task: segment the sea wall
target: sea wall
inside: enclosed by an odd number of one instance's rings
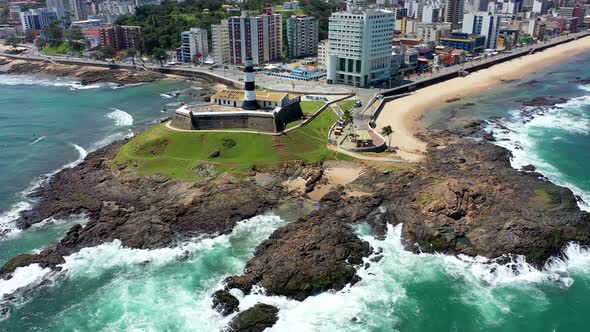
[[[192,120],[192,129],[197,130],[208,130],[231,129],[248,129],[265,132],[277,132],[277,129],[274,116],[272,113],[264,114],[253,114],[253,112],[228,112],[221,114],[218,113],[210,115],[205,113],[193,113]]]

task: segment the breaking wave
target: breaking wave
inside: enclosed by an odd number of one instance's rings
[[[87,286],[94,293],[92,280],[108,278],[108,287],[103,288],[100,293],[79,298],[79,302],[60,311],[55,330],[66,330],[72,320],[90,316],[89,329],[97,329],[108,318],[111,331],[146,330],[161,330],[162,324],[161,316],[149,313],[166,313],[165,325],[174,330],[200,330],[207,331],[220,330],[228,321],[211,307],[211,293],[220,286],[220,281],[230,274],[240,273],[260,242],[269,237],[272,232],[286,222],[276,215],[261,215],[237,223],[232,232],[226,235],[198,238],[182,243],[176,247],[149,250],[126,248],[117,240],[94,247],[86,248],[66,257],[61,272],[37,271],[35,266],[24,267],[35,272],[35,278],[24,279],[9,287],[11,280],[0,280],[0,289],[12,293],[23,287],[30,288],[48,279],[52,289],[59,293],[62,286],[67,288],[74,284],[77,289]],[[108,312],[114,303],[117,307],[116,312]],[[29,301],[35,301],[34,294],[29,292],[25,296],[34,296]]]
[[[134,121],[133,117],[128,113],[119,109],[113,108],[110,109],[114,111],[107,114],[106,117],[113,120],[117,126],[129,126],[133,125],[133,121]]]
[[[80,90],[100,88],[104,86],[101,84],[83,85],[79,82],[71,78],[49,77],[33,75],[22,75],[0,74],[0,85],[10,86],[29,85],[37,85],[51,87],[67,87],[71,90]]]
[[[259,302],[270,304],[279,308],[279,320],[269,331],[364,331],[381,330],[386,327],[394,330],[404,321],[420,318],[424,303],[431,301],[434,294],[424,294],[425,298],[416,299],[415,285],[433,284],[435,288],[443,287],[443,281],[448,280],[458,290],[459,298],[449,300],[452,306],[477,309],[477,320],[485,326],[495,326],[507,317],[507,312],[521,304],[512,296],[501,296],[497,293],[519,292],[519,296],[534,299],[536,305],[543,307],[547,301],[539,287],[543,285],[551,287],[570,287],[573,282],[570,273],[590,271],[590,250],[571,243],[565,248],[563,257],[551,259],[544,268],[539,270],[528,264],[522,256],[517,256],[511,263],[503,264],[481,257],[456,256],[439,254],[416,254],[404,249],[401,238],[402,224],[396,226],[388,225],[387,236],[384,240],[378,240],[366,232],[361,237],[379,251],[364,261],[371,266],[358,268],[358,274],[363,279],[352,287],[348,286],[337,292],[328,292],[310,297],[301,302],[288,299],[282,296],[267,296],[261,288],[246,297],[237,288],[231,292],[240,299],[240,310],[244,310]],[[383,255],[381,260],[370,259]]]
[[[581,96],[549,108],[540,108],[528,107],[522,110],[511,111],[509,117],[498,122],[490,122],[487,130],[492,132],[496,138],[495,144],[511,150],[513,157],[510,164],[516,169],[520,169],[524,166],[530,164],[555,184],[569,188],[583,200],[577,203],[580,208],[586,211],[590,211],[590,192],[580,188],[562,172],[543,158],[537,150],[543,143],[544,138],[549,130],[558,131],[549,139],[554,141],[563,140],[563,135],[590,135],[590,115],[583,109],[590,106],[590,96]]]

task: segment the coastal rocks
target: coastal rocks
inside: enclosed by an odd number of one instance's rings
[[[17,256],[7,263],[0,271],[5,274],[11,273],[17,267],[34,263],[53,268],[63,262],[63,257],[84,248],[118,240],[126,247],[148,249],[174,245],[176,241],[195,236],[228,234],[238,222],[266,212],[275,207],[281,195],[280,188],[265,189],[247,180],[238,180],[228,176],[221,176],[213,180],[196,182],[168,180],[160,177],[146,177],[118,169],[110,162],[123,142],[117,142],[89,154],[78,166],[62,170],[41,186],[32,194],[38,198],[35,208],[22,214],[16,225],[24,229],[51,217],[57,218],[84,213],[89,220],[85,226],[73,226],[57,245],[37,254]]]
[[[553,106],[557,104],[566,102],[568,100],[564,98],[557,98],[549,96],[539,96],[528,100],[517,100],[520,102],[524,105],[527,106]]]
[[[521,169],[522,170],[528,172],[532,172],[536,171],[536,167],[532,165],[529,164],[529,165],[522,166]]]
[[[228,288],[238,288],[248,295],[253,285],[260,284],[269,294],[286,296],[301,301],[308,297],[330,289],[339,290],[349,283],[355,284],[359,279],[356,273],[355,266],[362,263],[362,258],[368,256],[371,250],[369,244],[356,236],[350,226],[342,222],[331,213],[331,209],[323,209],[279,229],[257,247],[254,257],[248,262],[243,275],[230,277],[226,281]]]
[[[165,75],[156,72],[144,71],[137,71],[121,69],[113,69],[94,67],[36,62],[29,61],[27,62],[16,62],[10,66],[7,72],[10,74],[46,74],[55,75],[59,77],[76,77],[80,79],[82,85],[87,85],[102,82],[108,82],[120,84],[132,84],[152,82],[165,78]]]
[[[228,331],[235,332],[261,332],[275,324],[278,319],[278,309],[273,306],[261,303],[257,303],[256,305],[242,312],[230,322]]]
[[[541,265],[547,258],[558,253],[568,241],[576,241],[582,244],[590,243],[590,214],[580,211],[576,204],[576,199],[569,189],[557,186],[541,178],[534,172],[524,173],[510,167],[510,151],[489,143],[463,139],[447,133],[438,137],[434,134],[431,139],[435,144],[431,143],[423,170],[419,170],[414,174],[389,178],[386,187],[393,188],[383,194],[389,223],[403,223],[403,239],[409,249],[417,251],[459,253],[496,258],[508,253],[524,255],[530,263]]]
[[[219,290],[215,292],[212,296],[212,307],[222,314],[222,315],[227,316],[233,313],[238,311],[239,304],[239,300],[231,294],[227,289],[222,289],[224,290]]]

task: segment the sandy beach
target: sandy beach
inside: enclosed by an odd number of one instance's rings
[[[453,98],[462,98],[468,95],[484,91],[503,81],[520,78],[524,75],[531,73],[538,69],[546,67],[548,64],[557,62],[567,57],[590,49],[590,37],[585,37],[571,42],[547,49],[547,50],[493,66],[487,69],[481,70],[462,78],[457,78],[418,90],[412,95],[389,102],[384,107],[377,120],[377,131],[380,131],[382,127],[390,125],[394,132],[391,138],[392,145],[399,148],[398,156],[408,161],[416,162],[421,160],[426,149],[426,143],[417,138],[414,134],[421,129],[418,119],[427,111],[442,104],[445,100]]]

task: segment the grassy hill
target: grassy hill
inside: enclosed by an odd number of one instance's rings
[[[199,165],[206,164],[213,165],[217,173],[227,172],[238,176],[253,168],[260,169],[276,167],[289,162],[303,161],[307,163],[313,163],[329,159],[348,159],[350,157],[333,152],[327,148],[327,133],[332,124],[336,121],[338,117],[328,108],[307,125],[284,135],[278,136],[250,133],[194,132],[180,132],[169,129],[163,123],[141,133],[120,149],[114,161],[116,166],[127,165],[131,169],[146,175],[160,174],[167,177],[177,179],[194,179],[199,177],[193,170]],[[302,106],[306,113],[319,109],[324,103],[303,101]],[[216,157],[210,156],[216,149],[221,153]]]

